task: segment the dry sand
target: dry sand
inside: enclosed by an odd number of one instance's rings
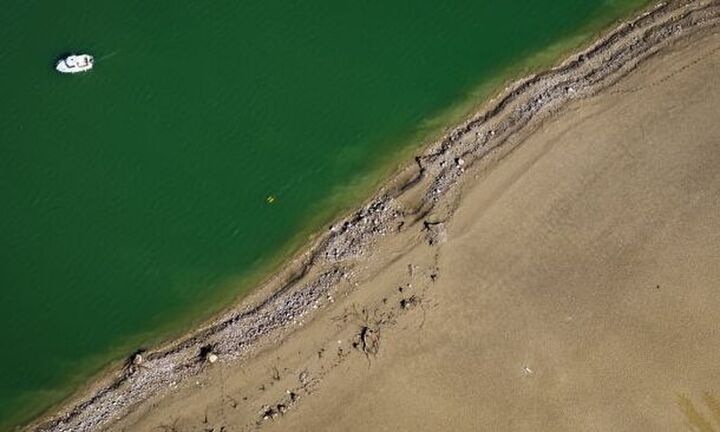
[[[231,359],[220,345],[213,345],[219,360],[166,385],[167,390],[146,399],[106,428],[115,431],[397,431],[479,430],[536,431],[658,431],[673,430],[720,431],[720,296],[715,294],[720,287],[720,34],[712,28],[659,47],[646,61],[628,68],[600,92],[590,91],[519,130],[512,130],[501,146],[491,147],[478,158],[453,164],[462,179],[430,207],[413,185],[397,197],[393,209],[420,206],[419,216],[401,218],[398,232],[375,240],[369,253],[356,255],[353,266],[333,280],[333,290],[316,303],[321,311],[293,318],[297,325],[242,361]]]

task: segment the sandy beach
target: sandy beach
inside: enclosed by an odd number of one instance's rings
[[[720,366],[715,355],[720,349],[720,298],[712,294],[720,284],[720,160],[718,110],[720,103],[720,2],[716,1],[666,2],[606,33],[600,40],[555,68],[511,84],[479,112],[422,153],[361,208],[316,237],[311,247],[244,301],[186,337],[130,357],[54,412],[26,429],[49,431],[197,431],[538,430],[557,431],[720,430]]]

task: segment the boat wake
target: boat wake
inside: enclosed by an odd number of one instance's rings
[[[114,57],[120,51],[114,51],[112,52],[107,54],[97,59],[96,62],[98,62]]]

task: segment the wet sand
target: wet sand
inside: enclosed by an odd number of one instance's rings
[[[362,209],[317,239],[314,246],[245,303],[185,338],[143,355],[141,360],[104,377],[53,417],[31,426],[43,430],[189,431],[304,430],[720,430],[719,298],[712,293],[720,284],[720,124],[716,121],[720,97],[720,2],[670,3],[621,27],[554,70],[513,84],[477,115],[417,158],[417,165],[404,170]]]

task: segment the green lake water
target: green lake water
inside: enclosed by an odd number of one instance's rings
[[[385,1],[267,0],[261,1],[7,0],[0,16],[0,340],[0,429],[8,429],[56,403],[107,363],[186,329],[238,296],[265,271],[338,212],[366,197],[403,150],[421,144],[433,119],[458,120],[450,108],[479,102],[468,95],[543,49],[588,35],[638,6],[642,0],[563,0]],[[98,61],[92,73],[74,76],[59,75],[52,67],[58,55],[73,51],[93,53]]]

